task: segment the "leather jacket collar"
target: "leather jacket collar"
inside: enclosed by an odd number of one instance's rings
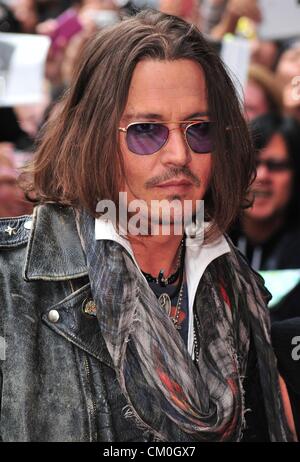
[[[74,210],[69,207],[62,207],[47,204],[35,208],[32,221],[23,275],[25,280],[29,281],[38,280],[59,281],[78,278],[88,275],[85,257],[77,231]]]

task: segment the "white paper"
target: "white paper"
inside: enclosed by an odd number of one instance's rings
[[[40,103],[43,99],[43,87],[45,68],[45,62],[50,44],[50,40],[47,36],[24,34],[0,33],[0,107]]]
[[[250,60],[250,44],[248,40],[238,37],[230,36],[225,38],[222,42],[221,53],[221,57],[232,79],[235,86],[241,102],[243,101],[243,93],[248,77],[248,71]]]
[[[257,30],[259,37],[264,40],[271,40],[282,39],[296,36],[300,36],[300,4],[299,0],[259,0],[259,6],[262,16],[262,22],[258,25]]]

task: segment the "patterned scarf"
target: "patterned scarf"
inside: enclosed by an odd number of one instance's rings
[[[105,240],[95,240],[95,229],[94,218],[82,212],[78,219],[78,230],[87,260],[92,293],[97,306],[97,316],[101,331],[114,365],[119,384],[128,403],[126,417],[134,419],[136,426],[152,433],[156,441],[240,441],[244,425],[244,402],[243,379],[245,375],[251,327],[258,358],[270,437],[272,441],[286,441],[291,439],[282,408],[275,360],[269,337],[269,323],[262,281],[258,275],[250,270],[245,261],[232,249],[231,253],[214,260],[205,271],[198,288],[194,305],[195,319],[200,341],[197,367],[188,353],[187,349],[169,317],[161,308],[153,292],[125,249],[117,242]]]

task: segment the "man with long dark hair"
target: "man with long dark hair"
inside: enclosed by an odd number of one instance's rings
[[[34,193],[38,203],[33,216],[1,221],[1,335],[6,341],[6,358],[1,364],[1,435],[3,440],[90,441],[174,441],[178,442],[259,440],[293,441],[293,421],[285,386],[278,374],[270,339],[266,302],[269,296],[260,277],[251,270],[223,233],[235,218],[246,195],[254,167],[252,146],[233,86],[220,61],[196,27],[174,17],[151,11],[145,11],[100,33],[85,49],[79,60],[70,89],[45,128],[32,168]],[[202,220],[202,200],[206,201]]]

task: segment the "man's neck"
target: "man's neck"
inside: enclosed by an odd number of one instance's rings
[[[243,230],[248,239],[254,244],[262,244],[272,237],[283,225],[285,218],[283,215],[279,215],[269,220],[263,221],[253,220],[246,216],[243,221]]]
[[[131,244],[135,258],[139,266],[142,271],[150,274],[155,277],[158,276],[160,270],[164,269],[164,277],[167,277],[174,272],[179,254],[179,248],[183,235],[157,236],[132,236],[128,235]]]

